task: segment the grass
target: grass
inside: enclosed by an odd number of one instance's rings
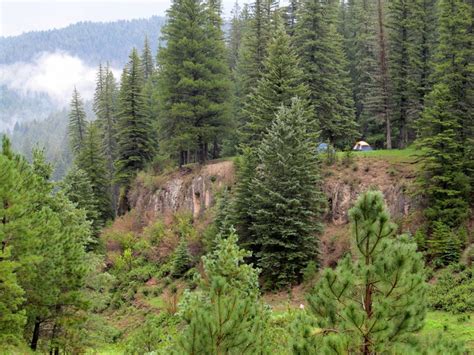
[[[460,314],[452,314],[447,312],[433,311],[428,313],[426,319],[424,328],[420,332],[421,335],[435,338],[441,334],[447,338],[463,342],[465,343],[468,350],[474,352],[474,313]]]
[[[374,158],[383,159],[392,162],[406,162],[414,160],[416,156],[415,157],[416,150],[412,148],[408,148],[406,149],[398,149],[384,150],[362,151],[359,152],[355,151],[353,153],[354,158],[362,157],[365,158]],[[337,157],[341,159],[348,153],[344,152],[337,152]]]
[[[152,298],[146,299],[146,303],[155,308],[159,309],[163,309],[164,307],[164,302],[161,296],[157,296]]]

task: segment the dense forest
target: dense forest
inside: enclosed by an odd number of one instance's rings
[[[284,8],[271,0],[258,0],[248,5],[235,4],[229,30],[224,33],[220,1],[173,0],[155,52],[156,38],[144,36],[141,49],[119,45],[130,54],[119,78],[115,77],[103,48],[97,48],[98,71],[91,115],[78,90],[74,87],[68,112],[67,142],[73,163],[62,180],[54,181],[43,149],[33,148],[28,159],[15,152],[8,137],[3,137],[0,155],[0,351],[7,353],[254,354],[466,354],[473,350],[474,236],[472,209],[474,205],[474,39],[473,32],[474,4],[472,0],[292,0]],[[370,175],[370,155],[350,150],[359,139],[370,143],[396,180],[402,163],[414,178],[408,193],[416,206],[406,218],[393,218],[382,192],[372,185],[353,200],[341,233],[331,236],[332,250],[325,241],[332,229],[326,215],[330,202],[322,186],[340,170],[347,175],[359,174],[359,165]],[[212,185],[216,203],[201,215],[185,209],[154,215],[138,210],[140,188],[156,192],[171,177],[186,178],[222,160],[236,167],[230,183]],[[428,328],[435,316],[456,319],[435,333]],[[202,197],[192,189],[192,202]],[[167,199],[178,199],[170,189]]]

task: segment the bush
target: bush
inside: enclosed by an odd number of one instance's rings
[[[432,259],[434,267],[439,267],[455,263],[459,261],[461,248],[462,244],[461,237],[457,234],[447,225],[441,222],[434,222],[433,226],[433,230],[431,235],[427,242],[430,258]]]
[[[436,310],[442,310],[455,313],[472,312],[474,311],[474,298],[471,296],[474,295],[474,267],[467,267],[460,264],[450,266],[439,273],[437,282],[430,287],[428,294],[428,302],[430,307]]]

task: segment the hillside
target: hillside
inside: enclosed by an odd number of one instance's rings
[[[37,31],[11,37],[0,37],[0,64],[11,64],[17,62],[29,62],[41,52],[65,51],[84,60],[89,65],[95,67],[101,62],[109,61],[112,66],[123,66],[132,47],[142,48],[145,36],[150,37],[152,52],[156,53],[157,45],[161,28],[165,21],[164,17],[153,16],[148,19],[124,20],[106,23],[82,22],[71,25],[64,28],[45,31]]]

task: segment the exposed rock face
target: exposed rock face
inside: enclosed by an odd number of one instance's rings
[[[328,198],[328,204],[327,219],[335,225],[343,224],[348,222],[348,211],[354,204],[360,194],[372,188],[380,190],[383,194],[388,208],[393,218],[398,218],[407,216],[411,210],[415,209],[416,202],[410,195],[408,191],[413,182],[414,175],[411,167],[406,164],[390,164],[386,161],[375,159],[360,159],[350,167],[331,169],[332,175],[325,179],[323,190],[326,194]]]
[[[180,210],[190,212],[196,218],[202,215],[215,202],[215,194],[224,186],[231,186],[234,182],[234,167],[232,161],[223,161],[207,165],[200,168],[179,171],[167,177],[161,177],[151,188],[138,180],[135,185],[130,195],[131,203],[139,214],[152,218],[173,213]],[[391,214],[395,218],[406,216],[414,206],[414,202],[407,192],[407,187],[411,184],[412,172],[403,165],[394,165],[381,160],[369,159],[371,160],[360,161],[346,168],[340,166],[328,168],[331,174],[324,179],[323,190],[328,198],[327,220],[336,225],[346,224],[348,220],[348,211],[361,193],[371,188],[376,188],[382,191],[384,195]]]
[[[234,169],[232,161],[223,161],[201,167],[194,170],[182,170],[171,175],[163,179],[155,185],[151,187],[138,180],[132,190],[130,197],[131,204],[139,214],[147,214],[149,218],[155,218],[160,215],[165,215],[180,211],[190,212],[196,218],[202,215],[214,202],[216,193],[224,186],[229,186],[233,184],[234,178]]]

